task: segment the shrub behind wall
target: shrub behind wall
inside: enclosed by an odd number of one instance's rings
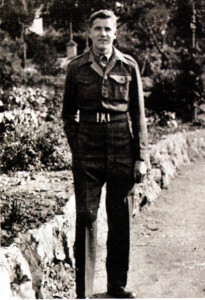
[[[1,94],[4,106],[4,112],[0,113],[0,126],[1,130],[0,137],[1,141],[0,150],[0,158],[1,168],[3,171],[14,170],[39,170],[43,169],[54,170],[59,170],[69,168],[71,164],[71,157],[66,138],[64,134],[62,121],[61,118],[61,93],[50,90],[40,89],[35,89],[22,87],[12,89],[5,94],[3,91]]]

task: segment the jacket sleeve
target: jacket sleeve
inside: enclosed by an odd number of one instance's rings
[[[74,140],[77,134],[78,128],[78,123],[75,121],[77,112],[76,93],[76,89],[74,69],[73,68],[72,63],[68,65],[68,67],[67,74],[65,84],[64,94],[63,99],[63,103],[62,116],[64,124],[64,128],[68,141],[72,151]]]
[[[136,160],[148,161],[148,141],[146,121],[145,115],[144,98],[143,91],[142,82],[138,66],[136,62],[133,68],[132,80],[130,84],[130,103],[129,110],[131,121],[132,131],[134,139],[134,143],[136,158]]]

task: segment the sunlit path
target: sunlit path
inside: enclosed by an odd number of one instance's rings
[[[139,298],[162,298],[205,297],[205,195],[205,162],[196,162],[179,170],[178,176],[171,183],[168,190],[163,190],[159,198],[150,206],[145,206],[138,216],[133,220],[132,229],[131,261],[129,281],[128,284],[129,288],[136,290]],[[101,293],[105,292],[106,286],[106,275],[104,265],[105,249],[97,263],[97,276],[95,286],[95,293]]]

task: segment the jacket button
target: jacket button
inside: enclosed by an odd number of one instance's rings
[[[102,96],[106,98],[108,97],[108,95],[107,91],[103,90],[102,92]]]

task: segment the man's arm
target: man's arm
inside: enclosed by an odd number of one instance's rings
[[[132,81],[130,85],[130,114],[132,126],[132,130],[134,138],[134,142],[136,158],[136,162],[134,168],[134,175],[136,182],[141,182],[143,179],[143,177],[146,173],[148,165],[149,167],[148,150],[148,143],[147,130],[145,114],[144,99],[142,84],[141,78],[139,70],[137,63],[133,69],[133,77]]]
[[[72,151],[72,149],[74,140],[77,134],[78,127],[78,123],[75,121],[77,110],[76,96],[77,90],[76,92],[75,78],[73,69],[72,64],[69,64],[68,67],[66,79],[65,83],[65,87],[63,101],[63,105],[62,116],[64,124],[64,128],[68,141]]]

